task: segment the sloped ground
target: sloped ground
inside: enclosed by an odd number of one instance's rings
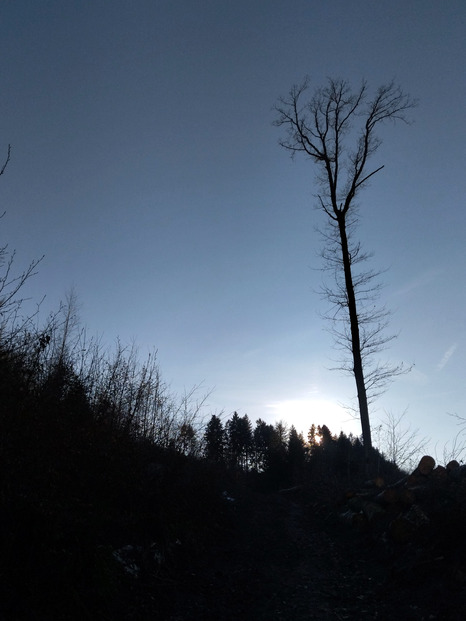
[[[243,495],[232,504],[233,519],[230,530],[217,535],[216,542],[164,584],[164,610],[160,609],[161,599],[147,613],[147,618],[163,618],[168,621],[201,620],[288,620],[335,619],[428,620],[432,619],[458,621],[466,618],[465,584],[448,574],[441,558],[425,565],[409,558],[409,551],[397,552],[367,533],[359,533],[340,521],[336,512],[312,502],[299,492],[286,494],[261,494],[243,490]]]
[[[463,621],[466,617],[466,563],[462,556],[464,527],[449,519],[440,531],[448,536],[443,541],[434,529],[430,537],[405,545],[394,545],[377,529],[358,530],[340,518],[345,506],[326,481],[321,481],[302,490],[266,493],[253,490],[242,484],[234,485],[225,497],[218,493],[214,504],[206,490],[202,495],[200,472],[191,482],[191,493],[182,507],[179,499],[163,516],[173,532],[165,549],[151,544],[144,548],[130,538],[127,521],[123,522],[120,548],[110,544],[93,547],[84,535],[65,549],[50,541],[49,529],[44,523],[40,532],[36,533],[38,522],[30,516],[26,524],[3,524],[4,534],[17,533],[16,540],[9,543],[4,536],[2,554],[13,560],[13,551],[18,558],[14,569],[4,562],[0,587],[0,621],[84,620],[115,621],[285,621],[361,619],[431,621]],[[153,521],[158,503],[156,496],[153,507],[146,506],[148,521]],[[202,501],[203,512],[196,515],[192,505],[196,498]],[[70,521],[76,535],[77,520]]]

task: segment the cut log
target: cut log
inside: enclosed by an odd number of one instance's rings
[[[444,467],[440,465],[439,465],[432,471],[432,475],[436,482],[442,482],[446,480],[448,472],[447,473],[447,468]]]
[[[385,480],[380,476],[379,476],[374,479],[374,483],[375,487],[380,489],[384,487],[385,485]]]
[[[411,489],[420,486],[425,485],[426,481],[424,476],[419,473],[418,469],[417,468],[414,472],[407,477],[406,486]]]
[[[297,485],[289,488],[281,489],[279,491],[280,494],[291,494],[298,491],[302,490],[303,486],[301,485]]]
[[[417,468],[417,470],[421,475],[426,476],[430,474],[433,470],[435,466],[435,462],[434,458],[428,455],[424,455],[421,459]]]
[[[388,488],[399,488],[405,486],[408,480],[409,476],[404,476],[404,477],[400,479],[394,483],[388,486]]]
[[[358,512],[360,513],[354,513],[352,519],[352,525],[353,527],[358,529],[359,530],[366,530],[368,527],[368,520],[366,516],[363,512]]]
[[[412,541],[415,532],[415,528],[412,522],[407,519],[403,516],[399,516],[392,521],[389,526],[389,534],[392,540],[396,543],[400,544],[404,544]]]
[[[419,505],[413,504],[409,510],[404,517],[414,525],[417,527],[428,525],[430,523],[430,519],[420,507]]]
[[[400,501],[403,505],[410,506],[415,502],[415,494],[414,490],[406,488],[399,490],[400,492]]]
[[[394,488],[388,488],[383,491],[377,496],[377,501],[378,501],[384,504],[391,505],[398,503],[400,499],[400,494],[403,490],[398,489]]]
[[[460,480],[465,478],[466,476],[466,465],[460,465],[456,468],[452,469],[448,471],[448,473],[450,480],[455,481],[460,481]]]
[[[366,488],[375,488],[380,489],[385,486],[385,482],[383,478],[379,476],[376,477],[376,478],[365,481],[364,486]]]
[[[363,505],[362,510],[368,521],[371,522],[384,513],[384,509],[376,502],[366,501]]]
[[[396,506],[399,506],[400,510],[402,507],[411,506],[415,500],[415,494],[411,489],[405,488],[387,488],[376,497],[376,500],[382,504],[390,507],[390,511],[396,510]]]

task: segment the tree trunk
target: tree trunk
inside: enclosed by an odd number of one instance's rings
[[[366,465],[366,469],[369,469],[370,458],[372,446],[370,422],[365,382],[360,339],[359,322],[351,268],[351,259],[349,251],[345,217],[347,213],[338,211],[338,221],[344,271],[346,292],[351,334],[351,345],[353,360],[353,371],[356,383],[360,418],[361,422],[363,441]]]

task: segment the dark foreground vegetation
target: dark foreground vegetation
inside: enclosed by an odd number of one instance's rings
[[[31,322],[3,324],[0,346],[0,620],[91,619],[107,620],[130,619],[362,619],[464,619],[466,484],[461,469],[419,472],[408,493],[400,472],[374,451],[373,488],[364,487],[363,448],[358,438],[335,436],[325,427],[311,427],[306,440],[291,427],[257,421],[254,428],[247,417],[234,414],[226,421],[214,415],[203,426],[199,419],[199,405],[186,398],[176,401],[163,383],[154,359],[140,366],[133,351],[117,346],[115,353],[103,353],[98,345],[84,342],[83,334],[73,323],[73,306],[68,302],[42,331],[32,330]],[[408,512],[415,505],[419,524]],[[421,488],[420,503],[413,499]]]

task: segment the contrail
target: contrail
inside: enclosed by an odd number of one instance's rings
[[[437,370],[440,371],[444,368],[453,354],[457,348],[458,347],[458,343],[454,343],[454,344],[450,346],[448,350],[445,353],[440,361],[437,366]]]

